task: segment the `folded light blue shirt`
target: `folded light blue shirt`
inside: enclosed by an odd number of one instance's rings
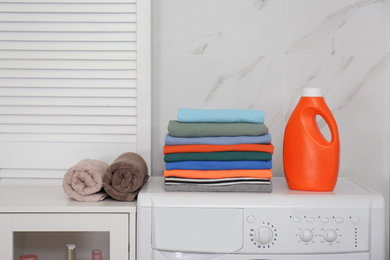
[[[264,118],[265,114],[264,111],[258,110],[234,109],[199,109],[183,108],[178,110],[177,120],[180,122],[204,122],[227,123],[234,123],[238,122],[245,123],[253,123],[264,124]]]
[[[165,140],[165,144],[169,146],[172,145],[184,145],[203,144],[224,145],[247,144],[271,144],[271,137],[270,133],[266,133],[268,134],[257,136],[235,136],[229,137],[231,136],[209,137],[173,137],[168,134],[166,134]]]

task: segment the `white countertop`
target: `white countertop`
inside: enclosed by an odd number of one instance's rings
[[[27,212],[31,213],[44,212],[64,212],[91,213],[96,212],[100,213],[105,212],[136,212],[136,202],[128,202],[118,201],[108,198],[99,202],[78,202],[68,197],[63,190],[61,184],[24,184],[20,185],[12,184],[2,184],[0,187],[0,213],[7,213],[11,212],[18,213]]]

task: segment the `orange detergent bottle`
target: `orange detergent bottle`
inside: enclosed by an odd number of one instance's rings
[[[317,88],[303,88],[301,97],[288,122],[285,130],[283,146],[283,158],[284,170],[287,183],[290,189],[296,190],[313,191],[332,191],[336,185],[339,168],[339,160],[340,148],[338,130],[336,122],[322,95],[321,89]],[[321,116],[325,121],[329,128],[331,136],[330,142],[324,137],[319,128],[316,119],[317,115]]]

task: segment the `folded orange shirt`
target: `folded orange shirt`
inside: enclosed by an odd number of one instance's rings
[[[268,179],[272,179],[272,173],[271,169],[246,170],[181,170],[164,170],[164,177],[177,177],[184,178],[207,179],[218,179],[225,178],[246,177],[261,178]]]
[[[274,147],[271,142],[270,144],[247,144],[225,145],[208,145],[204,144],[192,145],[184,145],[164,146],[163,150],[164,154],[175,153],[179,153],[202,152],[210,152],[233,151],[255,151],[262,152],[273,153]]]

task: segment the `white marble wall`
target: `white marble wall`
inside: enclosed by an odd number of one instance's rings
[[[390,0],[155,0],[153,4],[153,140],[152,169],[154,175],[161,175],[164,168],[162,149],[169,119],[176,119],[177,109],[183,107],[260,109],[266,112],[265,122],[269,127],[275,147],[273,174],[283,177],[282,150],[283,136],[286,123],[299,98],[301,87],[321,87],[326,101],[333,112],[339,128],[341,151],[340,177],[350,177],[382,193],[386,197],[387,211],[389,203],[390,127]]]

